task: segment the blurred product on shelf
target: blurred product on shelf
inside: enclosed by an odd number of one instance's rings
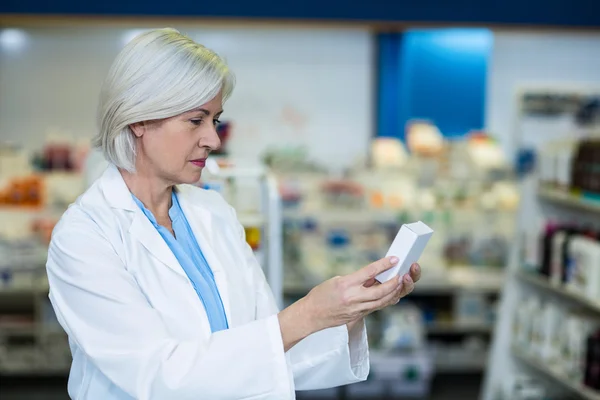
[[[258,227],[244,227],[245,231],[246,241],[251,248],[256,251],[260,248],[261,240],[261,229]]]
[[[408,160],[408,154],[404,145],[399,139],[384,137],[382,138],[377,138],[373,139],[371,146],[370,163],[372,167],[377,170],[394,169],[404,166]]]
[[[577,226],[574,222],[564,223],[548,222],[541,233],[528,232],[524,234],[530,236],[524,241],[521,250],[521,256],[524,261],[524,268],[534,271],[544,277],[551,285],[564,288],[600,304],[600,231],[588,226]]]
[[[528,375],[521,375],[516,378],[509,386],[504,397],[507,400],[541,400],[547,398],[546,391],[542,383],[538,380]]]
[[[588,338],[586,347],[587,351],[585,363],[587,366],[585,374],[584,383],[586,386],[594,389],[600,392],[600,329],[594,334],[593,334]]]
[[[600,334],[600,318],[592,313],[584,312],[576,308],[570,308],[558,302],[545,301],[541,298],[534,295],[529,295],[520,300],[522,306],[518,308],[513,323],[513,344],[515,351],[521,352],[526,356],[545,364],[550,369],[570,382],[599,390],[598,384],[596,369],[599,361],[589,357],[590,353],[597,351],[596,342]]]
[[[5,206],[11,206],[29,208],[27,207],[38,208],[44,205],[44,187],[43,180],[40,176],[32,175],[31,176],[15,177],[4,179],[4,184],[0,189],[0,207]]]
[[[398,307],[387,309],[381,313],[383,319],[381,337],[379,349],[387,351],[412,350],[423,350],[426,343],[426,334],[422,310],[408,301],[403,304],[399,304]]]
[[[325,169],[312,161],[309,157],[308,149],[304,146],[286,146],[288,147],[268,148],[262,155],[262,162],[273,171],[282,172],[302,173],[303,172],[323,172]]]
[[[231,139],[232,135],[232,130],[233,126],[232,122],[228,121],[225,121],[218,123],[216,128],[221,144],[221,146],[216,150],[211,153],[214,155],[228,155],[228,144]]]
[[[411,153],[426,157],[432,157],[440,155],[444,147],[444,140],[442,134],[436,126],[428,121],[418,120],[412,120],[407,122],[406,127],[406,139],[407,145]]]
[[[553,117],[566,114],[570,114],[574,116],[574,120],[580,125],[587,126],[600,123],[600,97],[596,94],[583,94],[574,92],[568,93],[549,92],[539,92],[529,93],[524,96],[522,103],[522,110],[525,115],[540,117]]]
[[[321,185],[321,189],[326,207],[360,208],[364,206],[364,190],[363,186],[351,180],[335,179],[331,179],[329,180],[325,180]]]
[[[85,161],[90,150],[89,139],[80,139],[75,140],[62,133],[51,131],[46,135],[46,139],[40,152],[34,154],[32,162],[34,167],[40,171],[74,171],[81,172],[85,165]]]
[[[578,144],[572,165],[571,186],[572,190],[580,191],[584,194],[595,195],[596,198],[600,199],[600,139],[595,140],[590,139],[583,140]]]
[[[579,140],[566,140],[553,142],[547,145],[543,150],[540,157],[540,184],[544,187],[560,189],[585,198],[600,199],[600,138],[588,138]]]

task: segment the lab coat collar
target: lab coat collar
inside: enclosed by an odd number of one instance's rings
[[[110,206],[114,208],[129,211],[133,213],[132,220],[128,232],[146,248],[146,250],[176,273],[184,277],[188,277],[173,253],[155,228],[135,202],[119,170],[113,164],[106,169],[101,179],[102,191]]]
[[[129,231],[151,254],[176,273],[188,279],[185,272],[168,246],[158,232],[136,204],[120,172],[115,166],[110,165],[104,173],[100,181],[101,187],[105,197],[110,206],[114,208],[126,210],[135,213]],[[186,185],[178,185],[177,190],[181,207],[190,225],[198,243],[212,271],[221,296],[228,319],[231,320],[227,280],[222,265],[213,248],[213,213],[203,203],[207,200],[199,196],[199,192]]]
[[[100,184],[105,197],[110,206],[119,209],[124,209],[130,211],[136,211],[138,208],[134,201],[128,188],[122,176],[117,167],[113,165],[110,165],[105,171],[100,179]]]

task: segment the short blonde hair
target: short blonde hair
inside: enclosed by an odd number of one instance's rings
[[[167,28],[148,31],[138,36],[126,45],[114,61],[102,87],[98,111],[98,132],[92,144],[101,149],[106,159],[113,164],[134,173],[136,152],[134,136],[129,127],[133,123],[172,117],[198,107],[212,100],[222,90],[224,102],[231,94],[236,83],[233,75],[224,61],[214,52],[195,42],[175,29]]]

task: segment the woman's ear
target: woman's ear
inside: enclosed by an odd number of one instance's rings
[[[146,126],[144,122],[139,122],[129,125],[129,127],[132,133],[138,138],[142,137],[145,132],[146,128]]]

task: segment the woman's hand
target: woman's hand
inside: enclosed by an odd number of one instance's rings
[[[417,264],[413,265],[409,274],[392,279],[380,285],[375,279],[378,274],[393,267],[399,261],[394,257],[388,257],[377,261],[351,274],[330,279],[312,289],[306,296],[280,312],[278,316],[284,347],[286,352],[301,340],[313,333],[332,327],[347,325],[349,330],[368,314],[396,303],[403,297],[413,291],[414,283],[420,279],[420,269]]]
[[[336,277],[326,281],[312,289],[304,299],[312,317],[310,323],[315,331],[351,323],[358,321],[368,314],[396,303],[403,297],[413,291],[414,281],[420,279],[420,270],[418,265],[411,267],[411,273],[402,277],[394,278],[382,284],[376,284],[375,277],[382,272],[394,266],[397,262],[395,256],[379,260],[349,275]]]
[[[419,264],[416,263],[411,266],[409,273],[403,277],[405,284],[403,287],[403,292],[401,298],[409,294],[413,290],[411,288],[409,292],[409,278],[413,283],[417,283],[420,279],[421,275],[421,270]],[[348,323],[347,324],[347,328],[350,333],[359,323],[364,318],[359,318]],[[369,287],[380,284],[377,280],[373,278],[364,284],[365,287]],[[414,289],[414,285],[412,286]]]

